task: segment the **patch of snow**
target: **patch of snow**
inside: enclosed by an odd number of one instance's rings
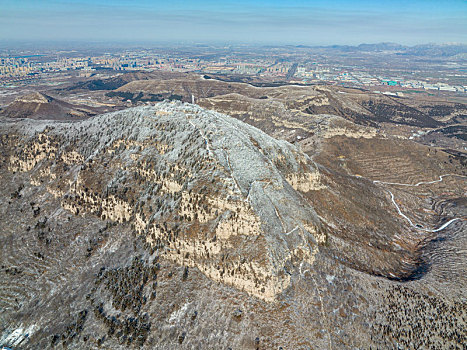
[[[326,279],[328,282],[328,283],[332,284],[334,280],[336,277],[337,276],[331,275],[326,275]]]
[[[34,332],[36,327],[35,325],[31,325],[25,329],[22,327],[20,327],[16,329],[12,332],[8,334],[4,334],[0,340],[0,343],[6,344],[6,345],[15,347],[19,345],[27,338],[31,336]]]
[[[187,311],[190,304],[190,303],[187,302],[179,309],[175,311],[170,315],[169,319],[169,323],[173,323],[177,321],[180,321],[181,317],[186,314]]]

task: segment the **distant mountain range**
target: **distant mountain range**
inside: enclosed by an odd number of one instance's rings
[[[411,46],[407,46],[395,43],[387,42],[371,44],[363,43],[357,46],[343,45],[319,46],[320,48],[351,52],[367,52],[390,51],[396,52],[401,55],[420,56],[437,56],[448,57],[460,54],[467,54],[467,45],[459,43],[433,44],[426,44]],[[311,48],[312,46],[299,45],[296,47],[307,47]]]

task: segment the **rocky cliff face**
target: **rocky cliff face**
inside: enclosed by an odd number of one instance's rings
[[[293,261],[308,267],[312,264],[319,244],[326,242],[325,230],[313,209],[294,189],[319,190],[321,186],[318,169],[309,158],[288,143],[277,141],[257,130],[234,119],[189,105],[177,106],[164,103],[157,108],[139,108],[115,114],[106,115],[80,124],[60,125],[43,129],[38,125],[35,134],[28,138],[27,145],[9,157],[8,169],[13,172],[28,172],[35,169],[30,182],[38,186],[45,182],[48,192],[59,199],[63,208],[77,215],[93,214],[104,220],[119,222],[130,222],[135,232],[143,236],[152,247],[162,250],[165,258],[185,266],[196,267],[211,279],[233,286],[265,300],[271,301],[290,284],[287,268]]]
[[[365,329],[365,323],[375,310],[371,300],[377,300],[393,286],[389,280],[372,276],[379,275],[395,279],[410,276],[417,265],[416,241],[401,247],[400,231],[408,228],[398,218],[380,214],[393,209],[383,192],[363,180],[341,176],[321,167],[296,147],[284,141],[279,141],[236,119],[189,104],[161,103],[154,107],[140,107],[100,116],[77,123],[46,123],[33,120],[3,123],[1,175],[7,184],[2,191],[3,246],[11,248],[0,256],[6,283],[0,288],[2,298],[2,343],[22,347],[105,347],[136,346],[171,348],[203,344],[208,348],[229,347],[242,348],[293,348],[362,346],[370,341],[376,346],[391,342],[377,334],[386,324],[385,314],[395,317],[390,306],[372,330]],[[406,291],[399,289],[399,298],[406,297]],[[341,331],[349,335],[345,339],[337,335]],[[449,321],[457,324],[456,312]],[[459,307],[450,303],[446,309]]]

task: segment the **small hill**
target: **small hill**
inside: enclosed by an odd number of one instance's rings
[[[0,111],[0,115],[10,118],[23,118],[38,119],[61,120],[80,120],[85,119],[98,113],[98,110],[91,107],[71,104],[39,92],[36,92],[19,97],[6,107]]]
[[[117,89],[124,85],[133,81],[136,81],[152,79],[162,79],[185,76],[186,74],[181,73],[165,72],[140,72],[136,71],[138,72],[133,72],[121,74],[107,78],[95,78],[73,84],[63,90],[69,91],[82,90],[94,91],[101,90],[109,90],[109,91]]]
[[[304,116],[309,119],[315,114],[330,114],[340,116],[358,124],[374,127],[384,123],[422,127],[438,127],[445,124],[433,118],[432,111],[409,105],[411,101],[379,94],[364,93],[355,89],[348,89],[348,93],[338,93],[338,89],[331,87],[300,86],[288,85],[273,87],[257,87],[247,83],[229,82],[213,79],[205,79],[200,77],[186,76],[182,78],[134,80],[111,92],[109,96],[120,96],[123,100],[142,101],[159,101],[163,98],[180,100],[191,103],[193,95],[197,103],[205,107],[223,112],[233,116],[241,115],[241,119],[247,115],[252,119],[264,119],[264,110],[270,108],[274,104],[280,119],[296,119]],[[228,109],[233,93],[237,101]],[[465,110],[465,106],[459,107],[453,109]],[[449,110],[451,106],[444,106]],[[258,104],[262,106],[257,109]]]

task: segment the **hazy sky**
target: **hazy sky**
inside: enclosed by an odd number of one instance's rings
[[[0,0],[0,40],[33,40],[139,41],[167,41],[206,42],[210,41],[280,43],[321,45],[326,44],[353,44],[389,41],[410,44],[433,42],[456,42],[467,43],[467,0],[357,0],[351,1],[337,0],[309,1],[287,0],[282,1],[266,0],[235,1],[223,0],[214,1],[208,0],[167,0],[163,1],[135,0]]]

